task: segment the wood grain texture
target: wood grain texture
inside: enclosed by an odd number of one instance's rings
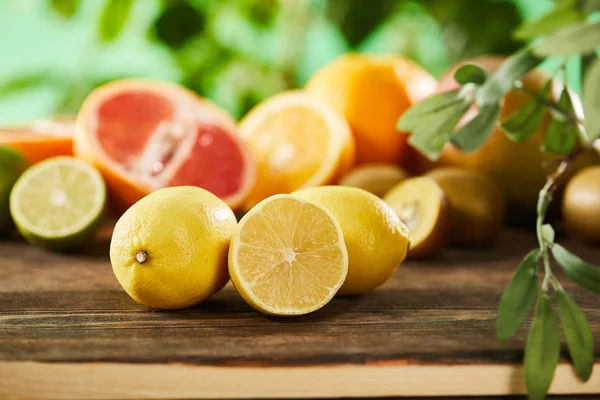
[[[371,293],[358,297],[336,298],[319,312],[293,319],[263,316],[248,307],[230,285],[203,305],[180,311],[153,311],[135,303],[121,290],[108,261],[108,241],[104,239],[77,255],[50,254],[19,241],[0,242],[0,399],[23,393],[35,386],[36,377],[44,377],[37,390],[39,397],[48,387],[63,388],[53,397],[77,398],[84,389],[97,388],[85,398],[197,397],[284,397],[302,380],[303,389],[297,395],[316,396],[387,395],[475,395],[523,393],[520,365],[526,330],[522,329],[514,339],[504,342],[495,338],[496,307],[503,289],[523,255],[535,246],[535,237],[529,232],[506,231],[493,249],[449,249],[433,260],[405,263],[388,283]],[[597,358],[600,362],[600,298],[561,279],[569,292],[582,307],[591,322],[596,340]],[[588,385],[579,384],[568,365],[563,364],[552,389],[556,393],[600,393],[600,372],[596,371]],[[560,241],[588,261],[600,264],[600,251],[572,241]],[[147,387],[155,386],[155,393],[127,392],[127,378],[148,376]],[[224,385],[224,379],[240,379],[253,371],[259,375],[245,382],[258,391],[241,396],[250,389],[246,384],[220,386],[202,381],[204,375]],[[186,390],[177,391],[178,375],[205,382],[185,385]],[[278,389],[266,388],[273,379],[279,379]],[[349,380],[359,380],[363,389],[359,390]],[[159,390],[161,386],[172,388],[171,394]],[[123,376],[116,384],[111,374]],[[564,363],[568,354],[564,348],[562,354]],[[319,376],[331,380],[318,383]]]

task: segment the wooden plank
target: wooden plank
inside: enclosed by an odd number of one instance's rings
[[[78,398],[296,397],[385,396],[492,395],[523,393],[523,384],[520,369],[525,330],[509,341],[498,341],[495,336],[496,307],[503,289],[523,255],[535,245],[535,238],[530,232],[506,231],[492,249],[451,249],[432,260],[404,263],[391,281],[372,293],[357,297],[337,298],[316,313],[294,319],[263,316],[248,307],[230,286],[200,306],[178,311],[150,310],[132,301],[121,289],[108,262],[108,240],[101,240],[82,254],[60,255],[48,253],[19,241],[0,243],[0,398],[47,397]],[[552,390],[556,393],[600,393],[600,372],[595,372],[591,381],[584,386],[573,376],[570,365],[561,365]],[[596,340],[597,358],[600,362],[600,298],[561,279],[589,317]],[[590,262],[600,263],[600,252],[570,240],[560,241]],[[562,359],[568,358],[563,348]]]
[[[155,364],[138,365],[105,363],[65,364],[25,362],[0,363],[0,398],[53,399],[151,399],[190,398],[321,398],[413,396],[493,396],[525,393],[522,369],[516,366],[500,365],[475,366],[471,365],[446,366],[434,365],[343,365],[271,368],[227,367],[212,367],[184,364],[159,365]],[[597,371],[587,384],[582,384],[574,375],[570,366],[563,364],[558,367],[550,393],[557,394],[596,394],[600,388],[600,375]]]

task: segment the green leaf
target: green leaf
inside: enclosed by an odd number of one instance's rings
[[[554,242],[555,236],[555,232],[553,228],[550,224],[544,224],[541,229],[541,233],[543,238],[548,245],[552,245]]]
[[[596,11],[600,11],[600,0],[579,0],[580,5],[581,3],[581,8],[585,13],[590,14]]]
[[[409,132],[415,129],[420,124],[429,122],[432,117],[437,113],[441,112],[447,108],[464,102],[464,99],[459,98],[459,90],[453,90],[432,96],[431,96],[417,103],[404,112],[398,122],[397,127],[398,130]]]
[[[523,40],[532,39],[538,36],[547,34],[555,31],[559,28],[572,23],[582,21],[585,17],[584,13],[575,9],[576,1],[574,0],[568,0],[564,1],[558,1],[554,9],[537,19],[526,23],[520,27],[514,32],[514,36],[518,39]]]
[[[594,51],[600,44],[600,22],[584,22],[567,26],[547,36],[533,47],[535,54],[546,57],[551,56],[560,56],[589,53]]]
[[[589,68],[585,77],[583,89],[583,107],[584,111],[586,136],[590,142],[591,142],[600,137],[600,72],[600,58],[597,58]]]
[[[73,16],[76,12],[80,2],[79,0],[51,0],[51,4],[53,9],[64,17],[69,18]]]
[[[545,106],[537,98],[533,98],[522,107],[511,114],[501,125],[508,138],[515,142],[522,142],[530,138],[538,129],[542,122],[546,112]],[[551,87],[551,80],[548,80],[540,93],[544,98],[549,98]]]
[[[589,290],[600,294],[600,269],[591,264],[587,263],[558,244],[555,243],[552,247],[552,254],[556,260],[570,279],[579,285]]]
[[[435,118],[430,118],[420,124],[413,130],[408,142],[414,147],[431,160],[436,160],[439,156],[445,144],[449,141],[454,127],[463,116],[470,104],[464,101],[450,105],[435,113]]]
[[[487,139],[494,128],[500,113],[500,107],[499,103],[493,103],[491,104],[487,104],[481,107],[478,115],[465,125],[452,136],[451,140],[453,144],[462,150],[468,152],[473,151],[480,147]]]
[[[570,355],[578,375],[584,381],[588,381],[592,373],[594,362],[594,342],[592,332],[588,321],[584,313],[571,297],[560,287],[555,294],[558,308],[558,312],[567,341]]]
[[[326,17],[334,23],[341,31],[350,45],[354,48],[362,42],[378,27],[382,25],[387,18],[394,14],[397,3],[392,1],[380,1],[370,2],[362,0],[330,0],[326,2]]]
[[[99,20],[99,34],[101,39],[105,42],[110,42],[116,39],[122,31],[130,13],[133,4],[133,0],[107,0]]]
[[[497,325],[497,336],[502,340],[506,340],[514,335],[522,323],[534,303],[538,279],[538,261],[540,254],[540,250],[536,249],[527,254],[520,264],[503,293],[498,312]]]
[[[280,11],[280,2],[277,0],[261,0],[257,1],[252,1],[247,4],[247,14],[250,21],[259,27],[264,28],[269,28],[275,21]]]
[[[577,142],[578,134],[578,129],[577,124],[573,121],[553,117],[549,125],[544,146],[544,150],[550,152],[558,154],[567,154],[573,149]],[[569,91],[565,88],[562,92],[557,105],[570,112],[574,115],[575,113]]]
[[[177,50],[183,46],[189,40],[203,31],[205,24],[204,15],[188,4],[184,3],[178,3],[165,9],[155,22],[153,27],[155,36],[161,41],[171,48]]]
[[[459,84],[464,85],[468,83],[473,83],[477,85],[482,85],[486,81],[488,74],[485,70],[478,66],[474,64],[466,64],[458,68],[454,74],[454,78]]]
[[[55,75],[47,73],[31,73],[33,74],[22,75],[0,83],[0,98],[7,97],[32,88],[49,85],[65,84],[64,80]]]
[[[543,292],[539,295],[534,318],[528,335],[524,357],[524,362],[525,380],[529,398],[533,400],[544,400],[554,376],[555,369],[558,362],[560,351],[560,333],[556,317],[552,309],[551,301],[547,293]]]
[[[481,87],[476,91],[476,103],[481,106],[492,103],[498,103],[505,93],[513,88],[514,82],[539,65],[544,60],[532,53],[530,49],[526,48],[509,57],[503,62],[495,73],[491,75]]]

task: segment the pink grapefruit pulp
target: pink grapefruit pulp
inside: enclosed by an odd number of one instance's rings
[[[76,122],[77,130],[74,143],[75,154],[96,166],[103,174],[108,184],[111,196],[120,211],[124,210],[145,195],[162,187],[191,185],[201,187],[218,196],[233,208],[237,207],[245,198],[253,185],[255,177],[255,165],[241,140],[235,135],[236,123],[225,111],[177,85],[146,80],[123,80],[110,83],[97,89],[89,95],[81,109]]]

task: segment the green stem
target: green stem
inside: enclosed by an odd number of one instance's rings
[[[548,281],[553,275],[550,265],[548,250],[549,244],[544,237],[542,231],[542,227],[544,223],[548,207],[552,199],[552,195],[555,189],[555,183],[557,178],[553,180],[553,177],[559,174],[564,164],[562,162],[555,173],[546,183],[539,195],[538,212],[536,223],[536,229],[539,246],[542,256],[542,260],[544,268],[544,279],[542,283],[542,290],[547,293],[548,287]]]
[[[520,83],[514,86],[516,90],[518,90],[528,95],[543,104],[547,107],[556,112],[564,116],[565,119],[574,123],[583,124],[583,121],[576,115],[565,109],[552,100],[547,98],[538,92],[525,87]]]
[[[558,185],[558,181],[562,178],[569,169],[575,160],[583,153],[582,149],[577,149],[562,158],[556,170],[548,179],[546,183],[540,192],[539,197],[537,210],[536,229],[538,241],[544,267],[544,279],[542,283],[542,290],[547,293],[549,282],[556,288],[560,285],[554,276],[551,268],[550,261],[549,250],[552,245],[544,237],[542,230],[546,216],[547,211]]]

